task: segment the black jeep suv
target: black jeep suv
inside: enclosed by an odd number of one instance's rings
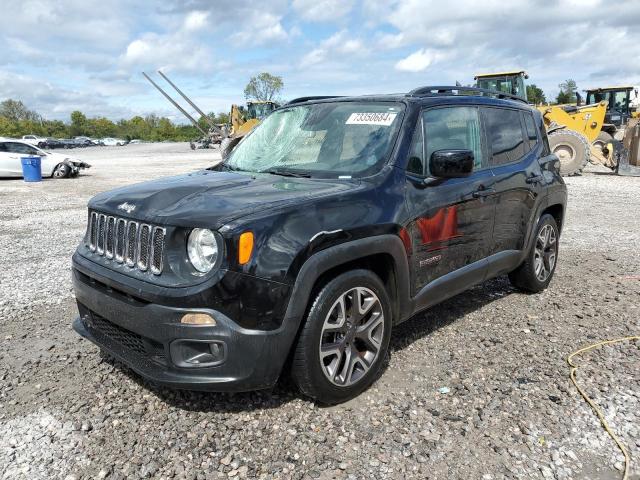
[[[286,368],[303,393],[325,403],[337,403],[356,396],[377,378],[386,355],[392,328],[412,315],[492,277],[508,274],[515,287],[535,293],[547,288],[555,269],[567,195],[556,156],[551,155],[540,113],[515,97],[477,89],[453,87],[423,87],[407,94],[354,97],[305,97],[281,107],[239,143],[223,163],[206,170],[117,189],[95,196],[89,203],[87,235],[73,257],[73,278],[80,316],[74,323],[75,330],[149,380],[179,388],[218,391],[262,389],[273,385]]]

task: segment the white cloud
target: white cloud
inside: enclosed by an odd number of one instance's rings
[[[352,58],[366,56],[370,50],[366,47],[361,39],[354,37],[346,30],[341,30],[323,41],[319,46],[308,53],[304,55],[300,63],[302,67],[308,67],[322,63],[331,58],[338,61]]]
[[[305,20],[313,22],[319,22],[334,21],[342,18],[348,15],[351,11],[354,4],[354,0],[293,0],[293,7],[301,16]]]
[[[401,60],[394,65],[397,70],[411,72],[418,72],[426,70],[431,65],[434,60],[434,54],[424,49],[420,49]]]
[[[249,25],[231,36],[232,42],[244,46],[254,46],[274,42],[280,42],[288,39],[289,35],[285,30],[281,23],[281,17],[270,13],[256,12],[240,24],[242,25]]]
[[[31,109],[45,115],[46,118],[68,120],[71,112],[75,110],[81,110],[90,116],[108,116],[114,118],[120,118],[132,112],[126,107],[111,105],[106,97],[99,91],[91,89],[68,89],[57,86],[46,80],[26,75],[0,71],[0,90],[5,98],[20,99]]]
[[[213,65],[213,54],[202,44],[179,32],[175,34],[161,35],[154,33],[147,33],[132,41],[127,47],[125,52],[121,57],[121,63],[124,68],[135,70],[142,70],[146,68],[157,69],[178,69],[186,71],[208,71]]]
[[[640,58],[640,34],[636,27],[640,22],[640,2],[617,2],[614,15],[602,15],[611,4],[601,0],[557,0],[552,2],[543,0],[516,0],[509,2],[498,0],[487,0],[481,4],[473,0],[462,0],[456,3],[454,8],[443,8],[441,2],[433,0],[386,0],[363,3],[363,12],[366,16],[365,23],[380,29],[376,41],[377,49],[391,55],[395,49],[413,47],[415,53],[405,58],[395,58],[396,67],[404,71],[426,71],[426,81],[446,83],[458,80],[470,84],[474,73],[509,68],[523,68],[529,71],[531,82],[543,87],[550,98],[557,93],[557,85],[566,78],[574,78],[582,89],[594,84],[592,77],[599,71],[609,71],[608,77],[612,83],[629,82],[636,84],[640,81],[640,65],[634,59]],[[437,60],[439,69],[430,68]]]
[[[199,30],[203,28],[208,25],[209,12],[196,10],[187,14],[184,22],[184,26],[185,30],[190,31],[195,31]]]
[[[258,6],[251,0],[139,0],[135,3],[128,0],[2,0],[0,19],[0,100],[10,96],[28,101],[29,106],[52,118],[64,118],[72,107],[115,117],[137,110],[164,112],[173,108],[139,76],[141,70],[165,69],[192,97],[203,99],[203,108],[224,109],[224,101],[242,101],[242,88],[251,75],[264,71],[284,76],[286,97],[314,93],[347,94],[405,91],[414,87],[418,77],[424,84],[471,83],[474,72],[522,68],[529,71],[530,79],[553,98],[561,81],[573,77],[581,88],[611,83],[640,84],[640,40],[640,1],[617,1],[614,14],[602,15],[611,5],[603,0],[484,0],[462,0],[449,7],[436,0],[271,0]],[[412,76],[398,72],[418,72]]]

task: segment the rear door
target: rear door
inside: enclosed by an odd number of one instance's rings
[[[542,172],[538,161],[543,147],[540,134],[537,129],[531,112],[514,109],[491,107],[482,107],[483,118],[490,154],[491,169],[495,177],[496,205],[496,216],[493,229],[493,243],[491,254],[503,254],[496,261],[494,268],[500,271],[506,271],[516,266],[521,257],[520,253],[525,247],[525,243],[530,224],[533,220],[536,205],[542,192]]]
[[[414,138],[407,169],[406,201],[411,220],[407,228],[413,250],[411,263],[412,289],[414,295],[437,280],[442,279],[442,284],[449,283],[448,288],[460,287],[457,291],[465,290],[468,285],[482,280],[486,270],[486,258],[492,245],[491,237],[494,217],[493,174],[487,160],[487,154],[482,134],[479,108],[474,106],[449,106],[426,109],[422,114]],[[435,150],[468,149],[474,153],[475,163],[473,174],[465,178],[431,179],[427,160]],[[450,284],[448,275],[466,268],[470,273],[462,280]],[[440,294],[432,291],[431,299]],[[440,293],[448,294],[451,290]]]

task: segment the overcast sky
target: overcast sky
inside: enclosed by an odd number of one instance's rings
[[[548,97],[556,96],[559,82],[572,77],[581,89],[607,84],[640,83],[640,0],[443,1],[379,0],[305,0],[258,2],[243,0],[20,0],[0,0],[0,99],[17,98],[46,117],[67,120],[71,111],[79,109],[91,116],[106,116],[113,119],[140,114],[155,113],[183,119],[139,74],[162,69],[206,111],[228,111],[231,103],[243,101],[243,89],[251,75],[266,71],[284,77],[284,98],[306,95],[404,92],[420,85],[472,83],[474,73],[519,68],[529,71],[530,81],[543,88]]]

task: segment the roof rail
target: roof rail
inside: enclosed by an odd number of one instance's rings
[[[486,89],[475,87],[453,86],[423,86],[410,91],[407,95],[414,96],[434,96],[443,95],[447,96],[464,95],[476,95],[485,96],[502,99],[506,99],[518,101],[528,104],[528,102],[522,98],[512,94]]]
[[[300,103],[307,102],[305,101],[319,100],[335,98],[339,98],[342,96],[331,95],[329,96],[311,96],[299,97],[292,100],[286,103],[286,105],[290,105]]]

